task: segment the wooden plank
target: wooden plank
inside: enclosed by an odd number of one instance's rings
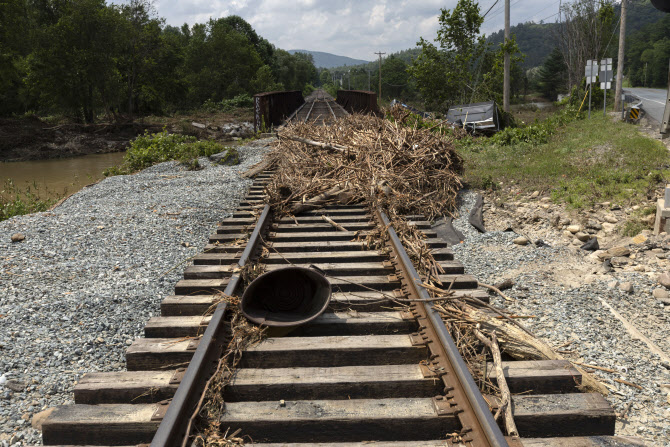
[[[269,255],[262,260],[264,264],[298,264],[342,263],[349,262],[383,262],[389,258],[376,250],[339,251],[305,252],[284,253],[280,254],[276,253],[271,250]]]
[[[318,242],[272,242],[270,251],[275,250],[282,253],[294,252],[331,251],[346,251],[365,250],[365,242],[337,241],[320,241]],[[437,238],[425,239],[425,243],[428,248],[443,248],[447,247],[447,243],[441,239]]]
[[[299,232],[289,232],[273,231],[268,236],[268,240],[274,243],[285,242],[304,242],[327,241],[350,241],[366,237],[370,231],[332,231],[328,230],[320,232],[313,231]],[[217,237],[210,237],[210,242],[227,240],[231,240],[232,236],[225,235],[217,235]],[[427,238],[437,238],[436,232],[432,230],[421,230],[425,234]],[[223,240],[223,236],[229,237]]]
[[[644,447],[648,445],[643,439],[620,436],[595,436],[593,437],[538,438],[521,438],[520,441],[524,447]],[[371,442],[369,441],[359,442],[348,442],[340,443],[336,442],[316,443],[253,443],[257,447],[448,447],[459,446],[463,444],[454,444],[448,440],[429,440],[423,441],[414,440],[408,441]],[[510,445],[514,440],[510,439]]]
[[[134,340],[132,344],[126,349],[126,366],[128,371],[140,371],[155,370],[174,369],[185,366],[191,359],[196,349],[189,349],[190,339],[159,338],[139,338]]]
[[[294,218],[288,217],[281,218],[277,220],[277,223],[284,224],[295,224],[296,221],[301,224],[306,223],[310,223],[323,222],[321,214],[317,215],[299,215]],[[331,215],[328,216],[336,222],[344,225],[351,222],[368,223],[374,220],[371,215],[367,214],[367,215],[344,216],[340,215],[335,216]]]
[[[328,368],[281,368],[259,369],[244,368],[237,371],[230,383],[224,388],[225,402],[244,401],[336,399],[432,397],[441,393],[443,386],[442,381],[425,379],[418,364],[403,365],[355,366]]]
[[[568,360],[535,360],[531,361],[519,361],[503,362],[503,368],[511,393],[541,394],[578,392],[577,386],[581,384],[581,374]],[[497,383],[492,363],[487,363],[488,374],[493,383]]]
[[[271,225],[271,231],[279,233],[292,233],[315,232],[335,232],[340,231],[331,225],[322,220],[319,222],[298,224],[292,223],[278,224],[276,223]],[[373,229],[377,226],[371,222],[351,222],[347,224],[346,229],[350,231],[368,231]]]
[[[453,430],[452,424],[456,423],[452,416],[435,417],[431,399],[424,398],[402,399],[289,400],[281,407],[276,401],[248,402],[231,402],[226,404],[226,412],[222,419],[222,426],[234,430],[242,428],[242,435],[247,435],[259,442],[337,442],[380,440],[431,440],[437,437],[428,421],[435,419],[442,423],[442,433]],[[527,396],[513,396],[514,417],[521,434],[527,437],[577,436],[613,436],[615,418],[613,410],[601,395],[578,393],[570,394]]]
[[[268,402],[238,402],[226,403],[225,412],[221,422],[222,431],[229,427],[231,432],[241,428],[240,436],[248,436],[256,442],[323,442],[327,441],[400,440],[435,439],[457,429],[458,424],[454,416],[437,417],[431,399],[419,398],[379,399],[313,400],[286,401],[284,406],[278,405],[276,401]]]
[[[217,242],[221,244],[226,244],[236,242],[236,241],[245,242],[247,241],[251,232],[250,230],[249,233],[229,233],[221,234],[217,233],[210,235],[209,239],[209,243],[213,244]]]
[[[365,312],[352,310],[347,312],[328,312],[321,315],[314,320],[298,327],[289,335],[294,336],[318,336],[341,335],[376,335],[406,333],[415,331],[419,328],[415,319],[404,319],[400,312]]]
[[[184,269],[184,279],[215,279],[230,278],[234,272],[240,271],[239,265],[235,264],[231,264],[229,265],[197,265],[189,266]]]
[[[121,371],[119,372],[89,373],[84,374],[75,385],[74,392],[75,404],[94,404],[127,403],[135,404],[150,403],[156,403],[172,397],[179,384],[170,382],[176,371]]]
[[[594,393],[574,393],[570,394],[547,394],[527,396],[512,396],[514,418],[521,437],[545,437],[614,435],[616,418],[614,410],[602,395]]]
[[[241,255],[242,249],[240,249],[238,253],[211,253],[207,252],[196,255],[192,260],[195,265],[224,265],[237,264]]]
[[[255,225],[258,219],[250,215],[245,216],[237,218],[231,217],[224,219],[220,222],[219,221],[219,226],[244,226]]]
[[[314,264],[329,275],[338,276],[347,276],[395,274],[395,269],[392,267],[385,267],[382,262],[355,262],[351,263],[329,262],[312,262],[303,264],[293,264],[291,265],[307,268]],[[464,267],[459,261],[439,261],[438,263],[447,274],[463,273]],[[270,271],[285,268],[286,265],[277,264],[265,265],[265,271]]]
[[[143,335],[147,338],[170,338],[191,337],[198,336],[203,334],[212,317],[209,316],[194,315],[196,316],[170,316],[152,317],[145,326]]]
[[[258,344],[245,350],[240,367],[259,368],[340,366],[400,364],[415,363],[425,360],[428,352],[425,346],[412,346],[409,335],[368,335],[362,336],[291,337],[269,338]]]
[[[185,316],[202,315],[218,300],[216,295],[206,294],[208,295],[174,295],[166,297],[161,304],[161,316]]]
[[[223,292],[229,282],[229,278],[225,278],[223,279],[185,279],[178,281],[175,287],[175,295],[201,294]]]
[[[216,233],[221,234],[234,234],[232,233],[241,234],[239,233],[246,234],[250,234],[255,228],[255,223],[248,225],[239,225],[221,226],[217,227]]]
[[[160,422],[151,420],[152,416],[158,407],[158,404],[109,404],[105,405],[74,405],[58,406],[42,424],[42,435],[44,445],[64,445],[68,444],[83,445],[134,445],[151,442]]]

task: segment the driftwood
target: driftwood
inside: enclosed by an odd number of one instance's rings
[[[504,414],[505,427],[509,436],[518,436],[518,431],[513,416],[511,405],[511,395],[504,373],[502,365],[502,359],[500,350],[495,332],[491,333],[491,341],[479,331],[475,329],[474,332],[476,336],[482,343],[488,347],[492,354],[494,367],[496,375],[497,383],[501,393],[502,401],[498,411],[495,416],[496,421],[500,413]]]
[[[276,162],[276,159],[273,157],[267,157],[265,159],[251,167],[251,168],[242,174],[240,176],[247,178],[251,178],[261,173],[266,170],[270,169]]]
[[[301,203],[294,204],[291,208],[291,214],[297,214],[301,212],[314,209],[320,207],[329,202],[336,200],[345,203],[348,196],[349,198],[351,192],[349,188],[338,185],[329,190]]]
[[[469,307],[468,317],[476,324],[478,323],[482,332],[487,333],[491,333],[495,332],[498,336],[501,348],[505,353],[518,360],[564,360],[564,357],[557,353],[547,344],[539,339],[528,334],[506,320],[500,320],[481,311],[472,307]],[[575,366],[582,375],[582,383],[580,387],[606,395],[609,393],[606,387],[594,377],[579,367]]]
[[[340,231],[347,232],[348,230],[341,225],[336,222],[330,218],[324,215],[321,215],[322,219],[331,225],[335,228]]]
[[[342,152],[349,151],[349,147],[337,144],[331,144],[319,142],[299,137],[285,133],[282,133],[278,138],[284,138],[309,145],[337,151]]]

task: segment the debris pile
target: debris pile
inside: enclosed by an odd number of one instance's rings
[[[455,209],[456,195],[461,186],[462,158],[455,152],[453,142],[458,136],[453,134],[444,135],[423,127],[404,125],[403,121],[409,114],[394,109],[395,122],[367,115],[350,115],[331,125],[319,126],[302,123],[290,124],[279,133],[280,140],[274,155],[278,173],[268,188],[271,205],[282,214],[292,214],[320,207],[327,203],[338,202],[345,203],[364,202],[381,207],[391,217],[402,215],[422,214],[429,219],[451,213]]]

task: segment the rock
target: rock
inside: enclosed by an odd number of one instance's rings
[[[529,241],[526,237],[522,236],[520,236],[513,240],[513,242],[514,244],[524,246],[528,244],[529,242]]]
[[[571,232],[567,230],[563,230],[563,236],[570,238],[574,237],[573,236],[573,232],[572,234]]]
[[[539,191],[534,191],[530,196],[531,199],[537,198],[539,195],[540,194]]]
[[[603,226],[599,223],[595,221],[589,221],[587,225],[586,225],[588,229],[599,231],[603,229]]]
[[[577,233],[581,231],[581,226],[576,224],[574,225],[569,225],[566,230],[573,234]]]
[[[546,247],[550,247],[550,245],[545,242],[541,239],[537,239],[539,240],[535,241],[535,246],[539,248]]]
[[[646,270],[645,266],[641,265],[637,265],[633,267],[633,270],[639,272],[645,272]]]
[[[619,286],[619,282],[615,280],[608,283],[607,286],[609,289],[613,289]]]
[[[642,234],[638,234],[638,235],[633,238],[632,238],[631,242],[635,244],[642,244],[648,240],[648,238]]]
[[[575,236],[577,239],[583,242],[585,242],[589,240],[590,239],[590,235],[586,233],[579,231],[581,232],[576,233]]]
[[[655,222],[656,217],[654,214],[643,217],[641,220],[644,223],[648,225],[653,225]]]
[[[624,292],[627,293],[632,293],[634,290],[632,283],[628,282],[624,282],[619,285],[619,289]]]
[[[604,222],[601,224],[603,229],[606,233],[611,233],[615,231],[616,229],[616,225],[610,223]]]
[[[9,388],[11,390],[16,392],[20,392],[24,390],[26,386],[27,385],[17,380],[11,379],[5,383],[5,387]]]
[[[620,267],[629,264],[629,262],[628,258],[624,257],[612,257],[610,260],[613,266]]]
[[[551,202],[551,198],[546,196],[540,199],[541,202],[546,203]]]
[[[629,256],[631,252],[630,251],[627,247],[621,246],[616,246],[618,247],[613,247],[608,249],[607,252],[611,257],[620,257]]]
[[[635,211],[639,210],[640,208],[641,207],[637,205],[633,205],[635,206],[632,206],[632,210]]]
[[[608,214],[604,216],[602,220],[607,223],[614,224],[618,223],[618,219],[614,216],[610,214]]]
[[[43,422],[46,420],[55,409],[57,407],[52,407],[40,412],[33,415],[31,423],[32,427],[37,430],[41,430]]]
[[[25,235],[21,233],[16,233],[11,236],[11,241],[14,242],[14,243],[23,241],[25,239]]]
[[[512,279],[507,279],[497,284],[495,284],[495,287],[502,291],[505,290],[509,289],[513,287],[515,283]]]
[[[658,283],[667,289],[670,289],[670,275],[666,272],[659,275],[658,279]]]
[[[666,299],[670,298],[670,293],[666,290],[662,288],[655,288],[652,293],[653,297],[660,300],[662,299]]]
[[[580,248],[587,251],[595,251],[599,250],[599,244],[596,236],[592,238],[588,239]]]

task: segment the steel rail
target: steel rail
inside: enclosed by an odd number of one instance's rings
[[[307,114],[307,115],[303,121],[304,122],[306,123],[308,120],[313,108],[315,103],[316,103],[316,99],[314,102],[313,100],[310,108]]]
[[[180,447],[189,434],[187,429],[190,418],[200,399],[207,382],[216,369],[226,342],[225,325],[225,316],[228,305],[224,302],[220,302],[217,306],[188,367],[182,380],[175,393],[151,443],[151,447]],[[270,221],[270,206],[266,204],[238,262],[238,267],[244,267],[257,248],[261,233]],[[232,297],[241,281],[241,275],[237,272],[231,278],[223,293]]]
[[[508,443],[492,415],[488,405],[483,398],[443,321],[438,313],[427,301],[415,303],[422,308],[425,318],[425,323],[429,326],[424,329],[424,338],[435,342],[428,344],[437,361],[446,365],[446,373],[441,377],[445,384],[445,393],[450,406],[450,412],[458,417],[462,426],[462,436],[464,441],[473,447],[509,447]],[[431,300],[430,296],[422,284],[423,282],[386,215],[381,209],[377,209],[378,218],[387,229],[390,243],[402,271],[406,277],[406,281],[412,295],[418,299]]]
[[[327,100],[326,103],[334,119],[337,120],[337,117],[330,104],[330,100]]]

